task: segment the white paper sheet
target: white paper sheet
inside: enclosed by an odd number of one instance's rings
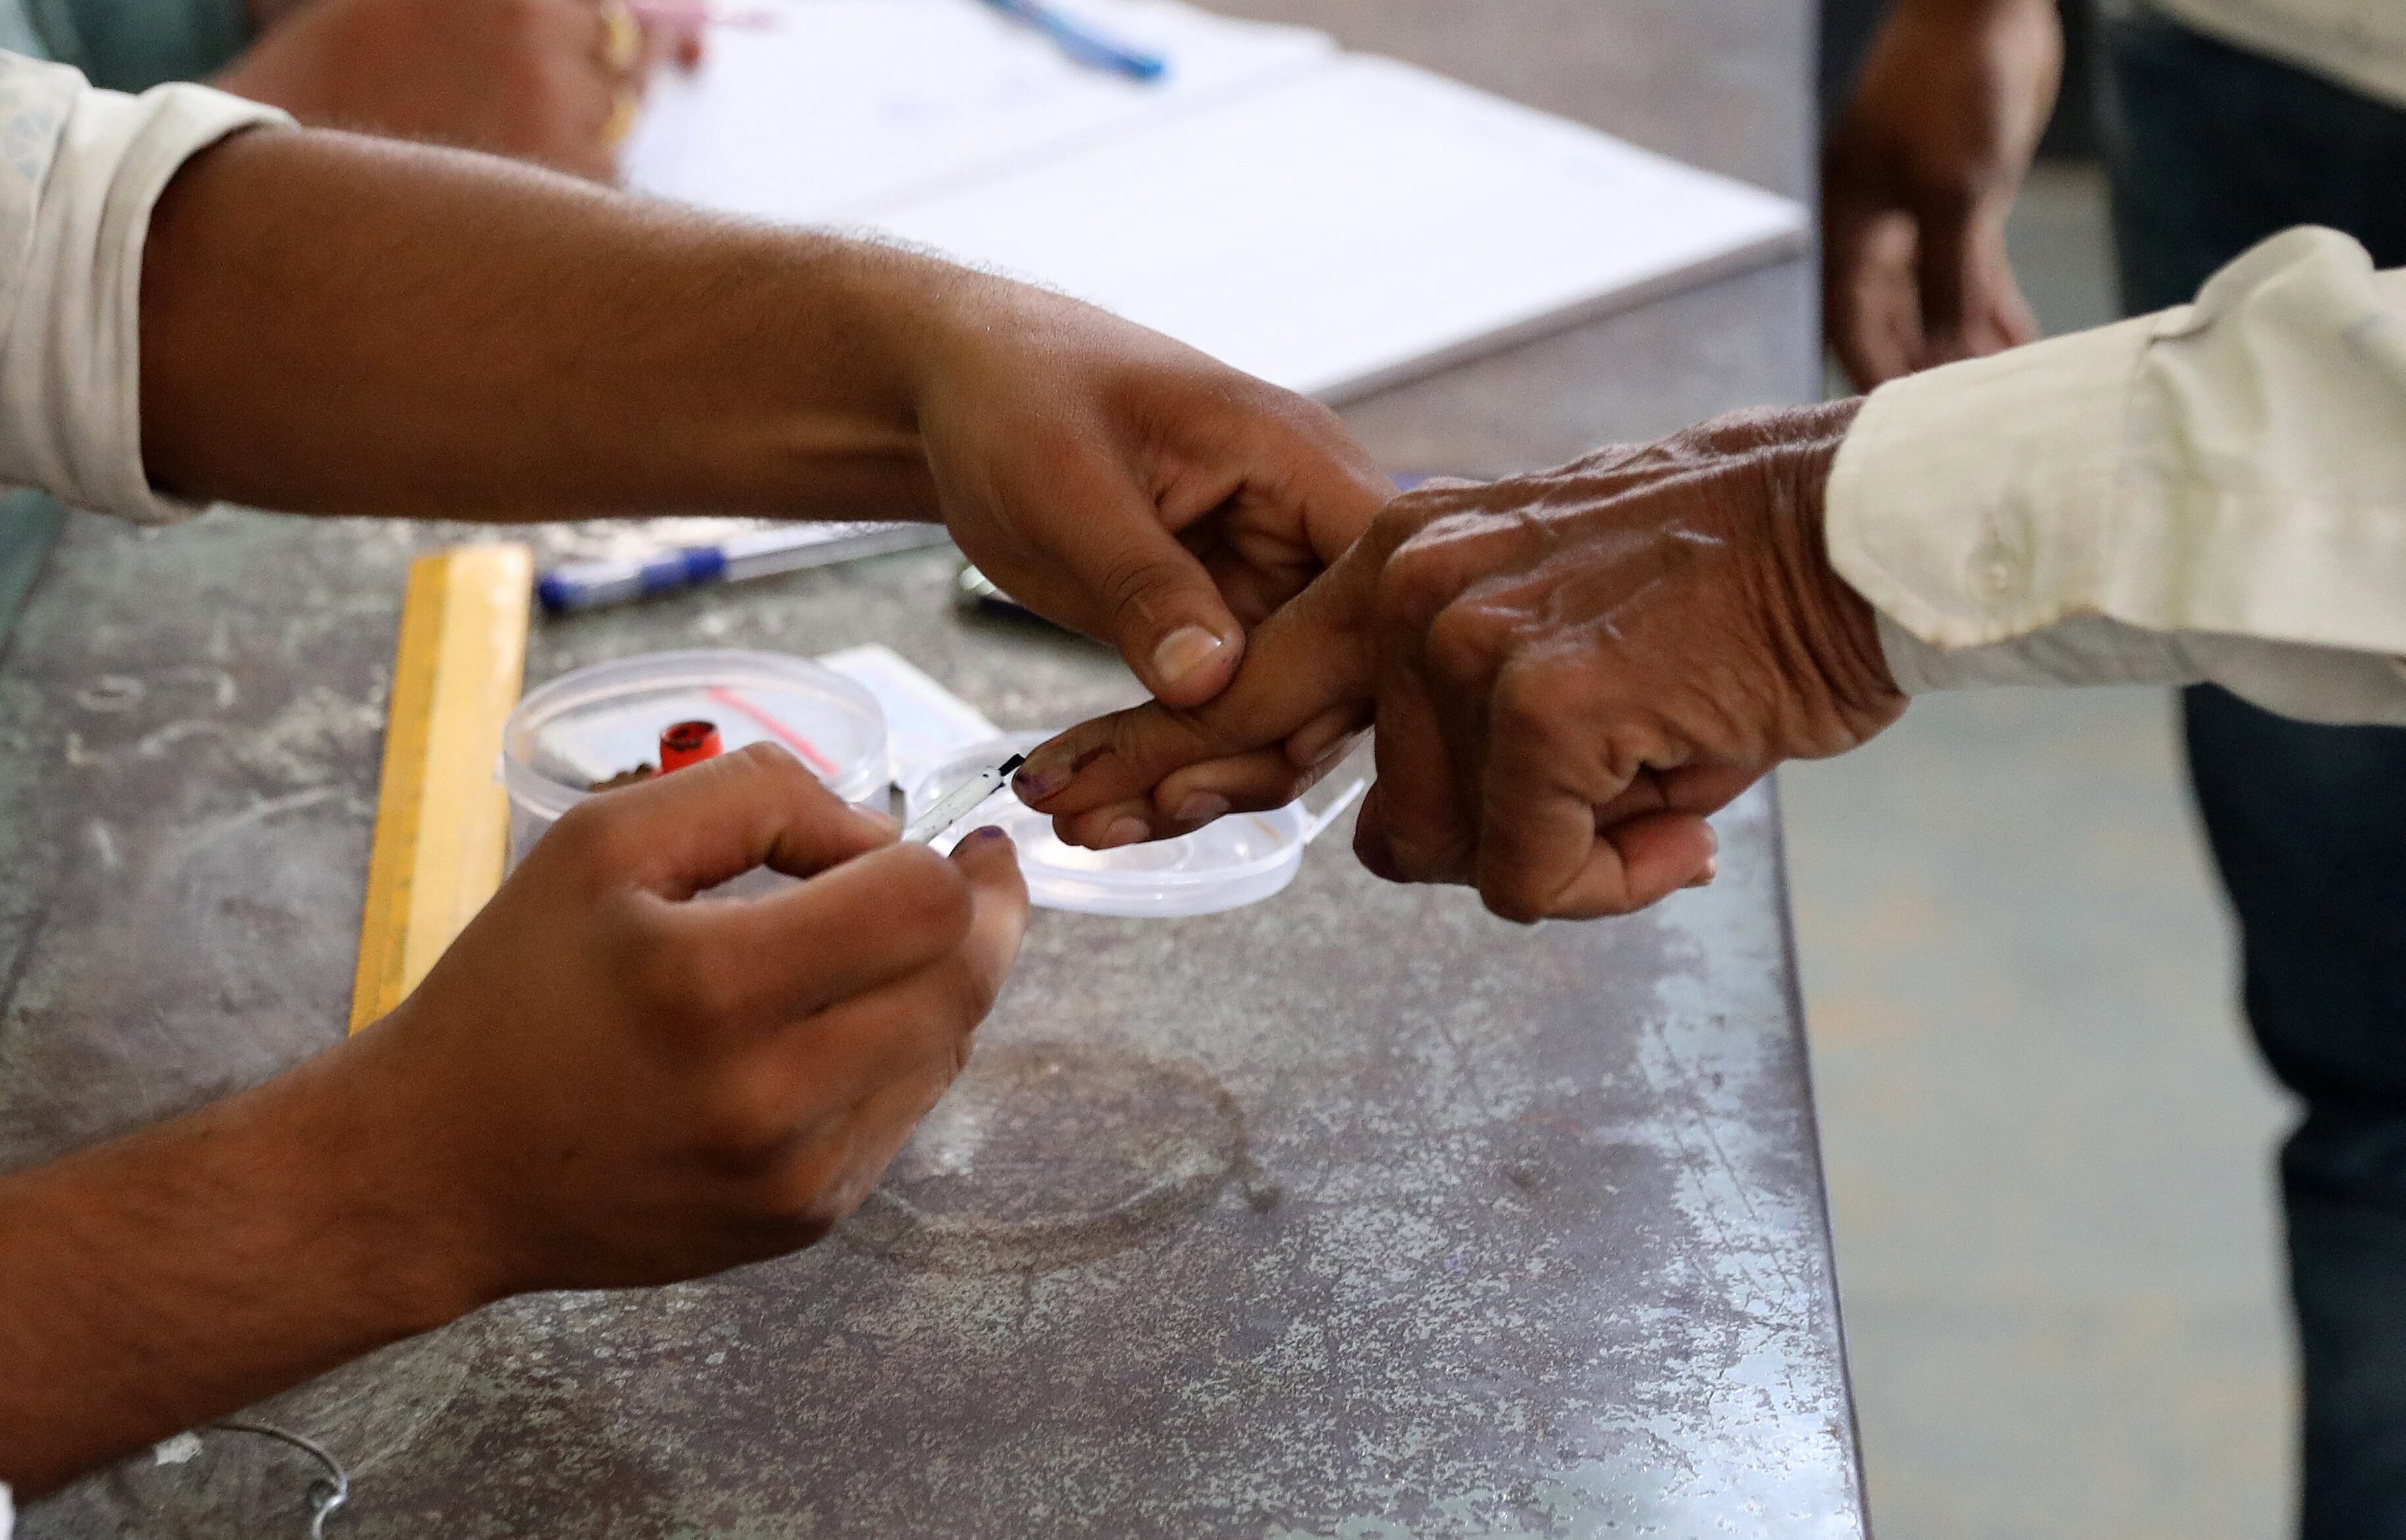
[[[972,0],[788,0],[770,7],[777,24],[756,30],[722,29],[710,36],[703,67],[690,78],[663,72],[624,154],[628,186],[733,213],[803,224],[868,222],[883,205],[1194,106],[1335,54],[1332,40],[1316,32],[1230,21],[1165,0],[1064,0],[1064,10],[1106,28],[1111,35],[1165,55],[1171,66],[1160,82],[1141,83],[1072,63],[1047,38]]]
[[[1069,63],[1049,41],[969,0],[791,0],[786,24],[773,33],[715,35],[704,76],[662,96],[630,150],[634,186],[735,213],[865,227],[1086,298],[1288,388],[1334,402],[1804,246],[1807,218],[1795,202],[1648,153],[1610,136],[1389,60],[1337,53],[1321,35],[1232,21],[1164,0],[1070,0],[1079,14],[1170,59],[1168,80],[1153,88]]]
[[[1323,399],[1337,400],[1701,276],[1801,246],[1804,212],[1792,202],[1676,163],[1595,132],[1389,60],[1351,55],[1273,81],[1207,110],[1168,117],[883,212],[878,228],[973,262],[1036,279],[1153,327],[1271,381]]]

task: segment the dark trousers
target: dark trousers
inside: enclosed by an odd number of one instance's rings
[[[2282,1152],[2281,1180],[2304,1388],[2302,1533],[2310,1540],[2406,1535],[2406,729],[2319,727],[2286,721],[2207,685],[2187,691],[2183,711],[2193,789],[2243,934],[2244,1003],[2253,1032],[2273,1071],[2305,1101],[2305,1115]],[[2382,268],[2406,265],[2406,113],[2279,63],[2143,15],[2110,29],[2107,133],[2124,307],[2134,314],[2186,301],[2216,268],[2265,236],[2300,223],[2331,226],[2361,239]]]

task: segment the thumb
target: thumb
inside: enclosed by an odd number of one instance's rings
[[[1058,817],[1146,796],[1173,770],[1277,745],[1337,707],[1372,699],[1368,628],[1377,566],[1366,541],[1262,624],[1253,635],[1241,667],[1224,691],[1202,706],[1181,710],[1154,701],[1083,723],[1032,751],[1013,784],[1023,802]]]
[[[1194,706],[1217,695],[1234,675],[1246,644],[1244,632],[1200,560],[1164,527],[1159,509],[1129,485],[1108,492],[1109,513],[1079,526],[1075,543],[1057,557],[1092,598],[1097,619],[1139,681],[1157,699],[1173,706]]]

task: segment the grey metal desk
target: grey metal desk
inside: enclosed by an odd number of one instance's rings
[[[1383,888],[1323,847],[1286,895],[1245,911],[1169,925],[1042,915],[966,1082],[857,1222],[816,1251],[685,1288],[517,1300],[294,1392],[270,1414],[333,1445],[357,1483],[334,1533],[369,1536],[961,1535],[1274,1536],[1861,1534],[1860,1493],[1772,806],[1758,795],[1730,815],[1720,883],[1632,921],[1521,932],[1487,919],[1465,894]],[[76,521],[0,665],[0,1162],[31,1160],[251,1082],[337,1036],[345,1012],[400,573],[423,530],[222,515],[159,534]],[[1792,192],[1803,186],[1808,38],[1803,7],[1710,0],[1281,0],[1277,8]],[[1790,262],[1359,403],[1356,423],[1395,467],[1497,471],[1810,388],[1808,277]],[[943,557],[923,554],[539,629],[530,677],[652,646],[756,645],[801,653],[883,640],[1012,727],[1050,725],[1127,696],[1110,659],[1072,641],[952,615]],[[34,1536],[296,1534],[304,1462],[216,1436],[188,1463],[129,1461],[25,1516]]]

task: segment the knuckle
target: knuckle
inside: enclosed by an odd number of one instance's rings
[[[792,1227],[800,1245],[813,1244],[831,1231],[866,1194],[867,1184],[853,1171],[848,1148],[820,1151],[785,1166],[765,1188],[759,1199],[765,1217]]]
[[[1466,842],[1451,829],[1425,827],[1403,823],[1391,823],[1387,833],[1391,861],[1402,880],[1414,883],[1436,883],[1449,880],[1459,872]]]
[[[944,978],[946,1013],[939,1025],[955,1029],[941,1034],[948,1055],[945,1066],[950,1073],[956,1073],[967,1053],[969,1030],[984,1021],[997,1003],[1001,982],[991,971],[964,957],[955,957],[946,968]]]
[[[682,937],[654,933],[639,940],[633,982],[648,1014],[687,1026],[713,1027],[735,1022],[744,1016],[749,1003],[733,969],[716,966],[697,947]]]
[[[1341,444],[1352,445],[1351,436],[1338,413],[1322,402],[1301,395],[1281,391],[1279,400],[1272,408],[1273,414],[1296,436],[1316,445]]]
[[[567,811],[554,825],[542,842],[587,886],[606,886],[630,874],[647,854],[648,841],[624,805],[604,796],[585,800]]]
[[[1415,535],[1391,553],[1378,573],[1375,597],[1377,617],[1386,626],[1414,630],[1422,629],[1457,595],[1466,576],[1456,570],[1456,563],[1440,547]]]
[[[1489,725],[1492,736],[1521,743],[1549,744],[1559,739],[1573,697],[1568,682],[1552,670],[1534,667],[1507,668],[1496,682],[1490,703]]]
[[[1518,925],[1532,925],[1549,917],[1549,906],[1530,890],[1525,882],[1515,873],[1499,878],[1492,878],[1481,883],[1481,897],[1486,908],[1497,917]]]
[[[759,795],[832,796],[794,753],[774,742],[763,741],[747,744],[713,761],[721,775],[742,778],[756,784],[753,789]]]
[[[1474,690],[1494,675],[1509,651],[1513,629],[1510,618],[1480,606],[1456,603],[1442,609],[1427,626],[1425,650],[1431,671],[1440,682],[1463,691]]]
[[[718,1155],[741,1160],[778,1147],[790,1136],[797,1122],[796,1113],[774,1077],[756,1072],[736,1072],[724,1077],[704,1095],[695,1113],[697,1141]]]

